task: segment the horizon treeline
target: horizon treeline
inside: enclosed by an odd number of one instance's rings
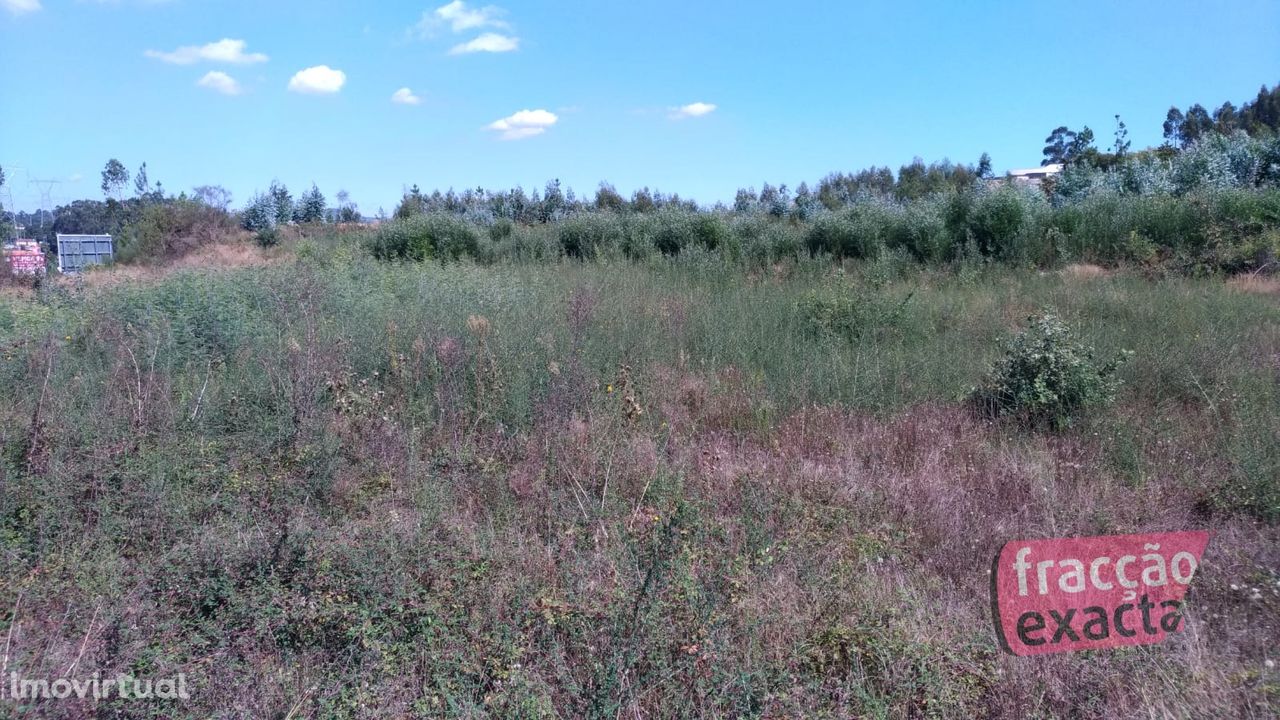
[[[1211,114],[1197,103],[1185,113],[1169,109],[1162,146],[1132,151],[1126,125],[1117,114],[1111,146],[1101,148],[1092,128],[1057,127],[1046,136],[1042,164],[1062,164],[1062,172],[1038,184],[999,180],[986,152],[973,164],[914,160],[895,171],[886,166],[831,173],[811,185],[766,184],[738,189],[731,204],[701,205],[680,195],[643,187],[626,197],[603,181],[593,195],[580,195],[553,179],[540,189],[424,191],[414,184],[386,219],[401,226],[375,231],[369,245],[379,256],[409,258],[468,256],[476,258],[620,255],[639,259],[652,251],[670,255],[694,246],[774,262],[806,251],[842,257],[875,257],[883,250],[902,252],[921,262],[949,262],[968,255],[1045,264],[1068,257],[1109,262],[1145,262],[1178,254],[1183,264],[1230,270],[1270,267],[1280,249],[1280,202],[1280,88],[1279,84],[1237,107],[1227,101]],[[365,218],[344,190],[332,206],[315,184],[296,197],[278,180],[234,212],[230,192],[218,186],[203,186],[174,197],[149,178],[145,162],[133,175],[115,158],[102,171],[103,200],[77,200],[50,213],[0,214],[0,220],[26,225],[28,235],[52,245],[56,233],[110,233],[119,237],[119,261],[161,259],[225,235],[237,226],[254,233],[262,245],[275,244],[279,227],[361,223]],[[531,234],[522,227],[563,226]],[[653,215],[652,221],[625,218]]]

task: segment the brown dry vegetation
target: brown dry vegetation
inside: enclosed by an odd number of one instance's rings
[[[57,277],[56,282],[82,285],[90,289],[101,290],[119,286],[134,286],[160,281],[178,272],[191,271],[216,272],[268,265],[281,261],[279,254],[263,249],[252,243],[249,235],[245,233],[240,238],[226,238],[217,242],[203,245],[180,256],[172,262],[164,264],[114,264],[108,267],[96,268],[78,277]]]
[[[1226,282],[1229,286],[1240,291],[1270,295],[1280,295],[1280,277],[1273,275],[1260,275],[1256,273],[1248,273],[1234,276]]]
[[[1077,279],[1088,279],[1104,277],[1108,277],[1114,274],[1112,271],[1097,265],[1085,263],[1074,263],[1066,266],[1061,270],[1062,274]]]

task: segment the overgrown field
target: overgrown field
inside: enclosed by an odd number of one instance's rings
[[[843,267],[826,259],[733,272],[712,256],[490,265],[376,262],[348,242],[265,267],[216,272],[187,271],[101,290],[51,282],[36,293],[0,295],[0,611],[5,668],[27,677],[187,675],[192,701],[43,703],[31,716],[144,718],[521,717],[1075,717],[1266,718],[1280,711],[1280,421],[1280,298],[1217,279],[1153,279],[1108,271],[1040,272],[976,265],[933,271],[892,257]],[[1035,658],[1001,655],[991,626],[988,577],[994,552],[1008,539],[1191,529],[1216,531],[1190,596],[1189,630],[1162,646]],[[1053,313],[1101,358],[1133,351],[1118,368],[1116,397],[1050,427],[982,415],[965,399],[1032,314]]]

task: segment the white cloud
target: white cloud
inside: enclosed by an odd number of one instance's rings
[[[425,13],[419,22],[409,29],[409,34],[424,38],[435,37],[443,28],[454,34],[475,30],[491,29],[466,42],[455,45],[449,51],[450,56],[480,52],[497,53],[515,51],[519,45],[519,38],[510,32],[513,26],[503,19],[507,11],[495,6],[472,7],[462,0],[454,0],[447,4]],[[491,30],[505,31],[500,33]]]
[[[449,54],[454,55],[482,52],[500,53],[518,50],[519,38],[493,33],[485,33],[470,41],[457,45],[450,49]]]
[[[218,71],[210,71],[195,83],[201,87],[208,88],[225,95],[233,96],[241,94],[242,89],[239,83],[233,78],[224,72]]]
[[[344,72],[330,68],[325,64],[304,69],[295,74],[291,79],[288,86],[290,91],[306,94],[330,94],[339,92],[346,82],[346,76]]]
[[[669,117],[673,119],[681,119],[705,116],[718,109],[716,105],[702,102],[696,102],[683,106],[670,108]]]
[[[260,53],[245,53],[246,41],[234,39],[223,39],[201,46],[183,46],[171,52],[151,50],[145,51],[144,56],[172,64],[187,65],[203,61],[217,63],[240,64],[251,64],[265,62],[269,59],[267,55]]]
[[[421,19],[412,29],[425,38],[434,35],[436,30],[447,25],[452,33],[459,33],[469,30],[489,27],[506,29],[511,26],[500,18],[505,15],[505,11],[498,7],[490,6],[471,8],[461,0],[455,0],[423,15]]]
[[[422,101],[420,97],[414,94],[410,88],[405,87],[396,91],[391,97],[391,101],[396,104],[407,105],[419,105]]]
[[[3,6],[5,10],[16,16],[41,10],[42,6],[40,0],[0,0],[0,6]]]
[[[543,134],[547,129],[555,124],[559,118],[555,114],[543,109],[531,110],[519,110],[512,115],[489,124],[486,128],[500,133],[499,137],[503,140],[518,140]]]
[[[503,28],[508,27],[507,23],[499,19],[506,11],[493,6],[488,6],[476,9],[468,8],[465,2],[461,0],[455,0],[435,10],[435,15],[442,20],[449,23],[451,30],[456,33],[471,29],[487,27],[496,27]]]

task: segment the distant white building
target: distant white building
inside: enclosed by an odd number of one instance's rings
[[[1040,186],[1045,179],[1056,176],[1062,172],[1064,166],[1060,163],[1055,163],[1033,168],[1009,170],[1006,176],[1011,182]]]

